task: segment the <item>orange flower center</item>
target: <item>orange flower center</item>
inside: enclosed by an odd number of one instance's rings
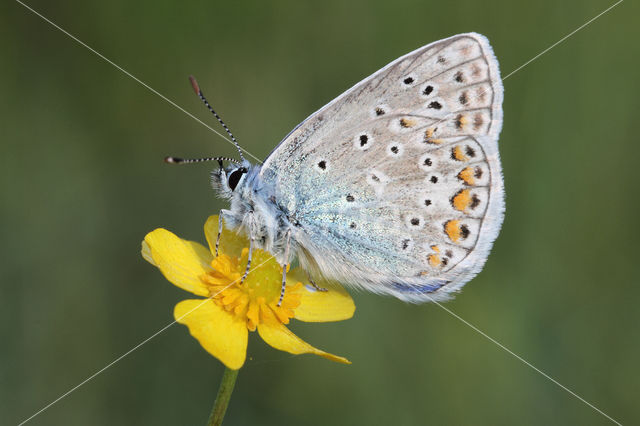
[[[248,275],[242,284],[240,283],[246,267],[248,255],[248,249],[244,248],[240,258],[231,257],[225,254],[221,254],[210,263],[213,270],[202,276],[201,280],[209,289],[210,296],[213,301],[238,318],[245,321],[247,328],[251,331],[255,331],[257,324],[276,321],[286,325],[294,315],[294,310],[300,305],[302,283],[299,282],[292,286],[288,286],[280,306],[277,305],[280,296],[281,286],[282,269],[269,253],[258,250],[253,251],[252,266]]]

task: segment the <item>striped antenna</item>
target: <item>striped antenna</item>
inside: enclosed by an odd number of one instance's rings
[[[187,159],[170,156],[165,157],[164,161],[169,164],[184,164],[205,162],[212,161],[219,161],[217,162],[227,161],[232,162],[238,164],[242,164],[234,159],[226,157],[209,157],[203,158]]]
[[[236,139],[230,130],[220,117],[214,110],[208,102],[201,90],[196,80],[193,76],[189,76],[190,82],[195,92],[203,102],[208,109],[212,113],[222,126],[230,137],[237,149],[242,160],[242,163],[246,161],[242,153],[242,150]]]

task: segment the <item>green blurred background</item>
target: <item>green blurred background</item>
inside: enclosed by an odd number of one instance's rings
[[[165,156],[235,155],[232,146],[14,1],[0,5],[0,120],[2,129],[0,235],[0,424],[17,424],[172,321],[172,306],[189,295],[170,284],[139,255],[140,241],[152,228],[165,227],[183,237],[204,242],[202,226],[207,216],[225,206],[209,188],[208,167],[168,167],[161,160]],[[638,237],[640,128],[638,3],[626,1],[505,81],[505,122],[500,141],[507,194],[506,221],[484,271],[447,307],[625,425],[639,422],[640,360]],[[505,75],[614,3],[602,0],[559,2],[472,1],[174,2],[161,1],[57,2],[30,0],[28,4],[207,123],[216,124],[189,87],[187,76],[192,73],[247,150],[262,158],[302,119],[366,76],[416,47],[460,32],[475,31],[488,35]],[[292,356],[272,349],[252,334],[247,365],[241,372],[225,425],[308,425],[474,425],[609,424],[613,423],[437,306],[416,306],[369,294],[355,293],[356,315],[349,321],[331,324],[293,324],[294,331],[314,345],[349,358],[353,366],[338,365],[313,356]],[[204,425],[222,372],[221,364],[200,347],[183,326],[175,324],[34,419],[33,425]]]

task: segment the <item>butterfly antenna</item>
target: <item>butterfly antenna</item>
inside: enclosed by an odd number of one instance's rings
[[[170,156],[166,156],[164,161],[169,164],[184,164],[205,162],[212,161],[216,161],[220,162],[223,161],[227,161],[232,162],[238,164],[242,164],[234,159],[226,157],[209,157],[203,158],[187,159]]]
[[[195,92],[203,102],[208,109],[212,113],[222,126],[226,132],[231,138],[239,153],[242,163],[246,161],[242,153],[242,150],[236,139],[230,130],[220,117],[211,106],[200,89],[198,84],[196,80],[193,76],[189,76],[190,82]]]

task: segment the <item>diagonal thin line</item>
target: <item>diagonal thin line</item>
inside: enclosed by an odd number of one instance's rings
[[[582,402],[612,422],[620,426],[621,424],[591,403],[538,368],[525,359],[515,353],[495,339],[488,335],[477,327],[464,319],[434,299],[430,298],[432,302],[457,319],[520,361]],[[509,73],[501,79],[503,81],[516,73],[569,38],[624,1],[620,0],[615,3],[568,34],[544,50]],[[446,120],[449,116],[446,116],[439,121],[435,123],[436,125]]]
[[[123,354],[75,386],[70,389],[48,404],[18,424],[20,426],[25,424],[76,390],[106,370],[155,337],[176,323],[176,319],[170,323]],[[203,300],[207,301],[210,299],[205,299]]]
[[[621,424],[565,386],[488,335],[478,328],[433,299],[435,304],[514,357],[563,389],[614,423],[620,425]],[[68,36],[142,85],[146,88],[223,138],[228,142],[233,143],[223,135],[139,79],[63,29],[36,11],[19,0],[15,0],[20,4]],[[170,323],[83,381],[19,424],[23,425],[98,375],[167,329],[178,321],[204,304],[215,295],[206,299],[200,304],[176,320]],[[614,4],[529,60],[502,78],[502,82],[585,27],[624,1],[620,0]],[[258,161],[259,159],[243,148],[242,150]],[[235,282],[220,290],[216,295],[235,283]],[[252,270],[256,269],[267,261],[265,261]],[[446,117],[440,121],[445,121]]]
[[[156,90],[126,70],[73,35],[59,26],[55,23],[24,3],[20,0],[15,0],[21,5],[72,39],[117,69],[137,82],[144,87],[187,115],[195,120],[222,138],[229,143],[233,144],[234,143],[221,133],[216,130],[173,101]],[[240,146],[240,149],[260,163],[263,161],[245,149]]]
[[[203,305],[240,280],[238,278],[213,295],[205,299],[195,307],[157,331],[123,354],[118,357],[102,368],[94,373],[78,384],[67,391],[32,415],[17,425],[21,426],[28,422],[73,392],[99,375],[112,366],[117,363],[142,346],[191,313]],[[254,271],[273,258],[273,255],[263,262],[251,269],[250,272]]]
[[[577,28],[550,46],[503,77],[502,76],[501,81],[505,80],[525,67],[564,41],[575,34],[618,5],[625,0],[620,0],[615,3]],[[452,111],[434,123],[426,125],[433,128],[458,113],[458,111]],[[488,90],[483,90],[478,96],[486,94]]]
[[[502,349],[532,369],[570,394],[605,417],[612,422],[620,426],[622,426],[620,423],[592,404],[576,393],[553,378],[532,364],[528,361],[512,351],[495,339],[488,335],[477,327],[461,317],[437,301],[430,298],[432,302],[463,323]]]
[[[502,78],[503,82],[505,80],[523,68],[543,55],[579,31],[590,24],[597,19],[624,1],[625,0],[620,0],[609,7],[588,21],[583,24],[579,27],[556,42],[541,52],[537,55],[526,62]]]

